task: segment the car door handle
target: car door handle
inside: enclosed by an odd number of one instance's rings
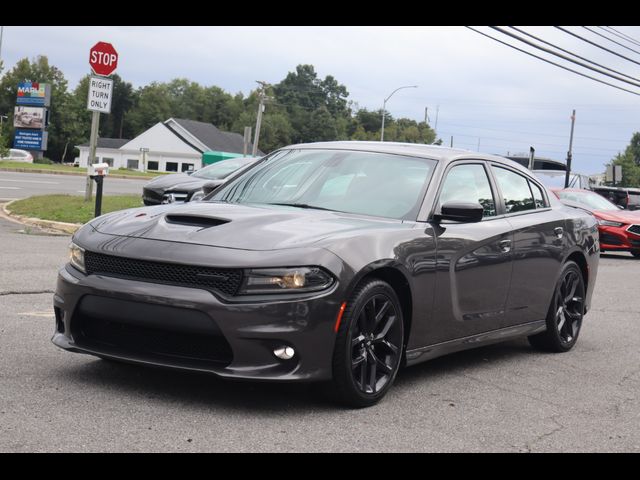
[[[506,253],[510,252],[511,248],[511,240],[503,240],[499,242],[499,247],[501,251],[501,252]]]
[[[564,233],[564,229],[561,227],[557,227],[553,229],[556,236],[560,239],[562,238]]]

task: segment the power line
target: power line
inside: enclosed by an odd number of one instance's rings
[[[634,60],[619,53],[609,49],[597,43],[583,37],[559,26],[555,26],[555,28],[560,30],[583,41],[599,48],[619,57],[627,60],[640,66],[640,62]]]
[[[614,40],[588,27],[585,26],[581,27],[609,41],[622,47],[635,53],[640,54],[640,52]]]
[[[557,53],[545,47],[537,45],[534,43],[528,40],[499,27],[492,27],[491,28],[517,40],[535,48],[583,67],[609,77],[636,87],[640,87],[640,83],[637,81],[632,81],[626,80],[620,76],[609,73],[599,68],[592,67],[585,63],[571,58],[560,53]]]
[[[573,69],[564,66],[539,56],[532,53],[491,36],[485,33],[468,26],[466,28],[507,46],[533,57],[558,67],[572,72],[583,77],[591,79],[595,81],[629,93],[640,97],[640,93],[621,87],[585,74]]]
[[[631,37],[628,36],[617,30],[612,27],[606,26],[600,26],[596,27],[598,28],[616,36],[632,44],[640,46],[640,42],[637,41]]]
[[[610,71],[621,75],[636,81],[640,81],[638,78],[627,75],[623,73],[600,64],[592,61],[586,58],[544,40],[538,37],[524,31],[516,27],[510,26],[510,28],[530,37],[538,41],[548,45],[559,50],[574,56],[575,57],[588,62],[592,64]]]

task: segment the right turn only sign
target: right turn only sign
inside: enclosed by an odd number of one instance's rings
[[[110,114],[113,85],[113,80],[106,78],[92,76],[90,79],[88,97],[87,109],[93,111]]]

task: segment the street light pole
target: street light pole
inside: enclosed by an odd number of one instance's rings
[[[418,88],[417,84],[411,86],[403,86],[396,89],[386,98],[384,99],[382,113],[382,117],[381,136],[380,141],[383,142],[384,140],[384,128],[385,124],[386,106],[387,101],[398,91],[402,89],[409,88]]]

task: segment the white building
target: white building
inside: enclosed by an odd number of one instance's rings
[[[209,123],[170,118],[164,122],[160,122],[131,140],[123,139],[99,138],[96,150],[96,163],[107,163],[114,169],[123,168],[143,171],[143,161],[146,161],[146,171],[179,172],[202,168],[202,153],[208,151],[243,154],[244,144],[243,137],[237,133],[225,132]],[[89,154],[89,143],[75,146],[80,152],[78,159],[79,167],[87,167]]]

